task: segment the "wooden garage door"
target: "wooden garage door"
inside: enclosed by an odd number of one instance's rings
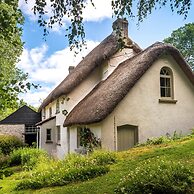
[[[125,125],[117,127],[117,150],[120,151],[127,150],[135,145],[138,141],[138,136],[137,131],[138,133],[138,127],[136,126],[128,125]]]

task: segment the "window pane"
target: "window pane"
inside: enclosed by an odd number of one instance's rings
[[[50,106],[49,111],[49,117],[52,117],[52,108]]]
[[[166,88],[166,97],[171,97],[171,92],[170,88]]]
[[[165,97],[165,88],[161,88],[161,97]]]
[[[160,86],[165,86],[165,78],[161,77],[160,78]]]
[[[172,97],[172,76],[171,71],[167,68],[165,67],[161,69],[160,74],[160,89],[161,97]]]
[[[170,87],[170,78],[166,78],[166,87]]]
[[[47,133],[46,136],[46,140],[51,140],[51,129],[47,129],[46,132]]]

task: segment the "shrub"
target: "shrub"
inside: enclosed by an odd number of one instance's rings
[[[23,147],[24,145],[24,143],[18,138],[14,136],[6,135],[0,135],[0,149],[3,154],[7,155],[15,149],[20,148],[18,147]]]
[[[41,157],[45,157],[47,158],[48,156],[46,152],[42,150],[34,148],[21,148],[17,150],[14,150],[10,155],[10,162],[9,160],[10,165],[22,165],[23,167],[24,168],[28,170],[33,168],[37,163],[40,159]]]
[[[142,193],[146,194],[150,193],[155,194],[161,193],[159,194],[181,194],[188,193],[190,190],[192,186],[192,182],[193,174],[189,168],[184,165],[180,163],[176,163],[171,161],[167,161],[159,159],[155,159],[157,160],[150,160],[146,162],[141,164],[141,166],[138,166],[135,170],[130,172],[127,176],[123,178],[119,184],[119,185],[115,190],[116,193],[120,193],[120,194],[124,193],[137,194]]]
[[[12,175],[13,173],[13,171],[6,169],[2,170],[0,170],[0,179],[3,179],[3,177],[7,177]]]
[[[94,133],[88,128],[80,128],[80,145],[84,147],[84,149],[85,147],[87,151],[91,152],[95,149],[93,148],[100,147],[101,147],[101,140],[99,138],[95,137]]]
[[[59,186],[64,185],[75,182],[80,181],[88,180],[95,177],[102,175],[108,172],[109,170],[109,168],[105,166],[97,166],[92,165],[82,168],[77,168],[61,169],[57,169],[51,173],[51,171],[49,172],[42,172],[42,174],[36,173],[37,176],[33,176],[35,177],[30,179],[25,179],[16,186],[16,190],[27,189],[38,189],[43,187],[54,186]]]
[[[115,152],[105,151],[99,150],[95,150],[90,157],[94,160],[95,160],[98,165],[102,165],[111,164],[116,162],[116,154]]]
[[[8,166],[9,164],[9,156],[7,155],[2,155],[4,154],[0,155],[0,169],[2,169]]]
[[[167,133],[166,136],[162,136],[149,139],[146,139],[148,140],[144,143],[142,143],[135,146],[137,147],[141,146],[154,145],[159,145],[164,143],[168,143],[169,142],[174,141],[185,138],[190,136],[192,135],[186,136],[185,137],[180,133],[178,134],[175,130],[173,134],[172,135],[171,137],[171,135]]]
[[[22,189],[29,189],[27,188],[35,189],[43,187],[52,186],[56,186],[65,185],[74,182],[87,180],[104,174],[109,171],[109,167],[106,166],[106,164],[110,164],[116,161],[114,153],[108,152],[93,152],[95,153],[88,156],[86,156],[75,154],[71,154],[67,156],[64,160],[60,160],[56,161],[52,159],[45,161],[45,159],[39,160],[39,162],[32,171],[24,174],[22,181],[18,184],[16,188],[17,190]]]

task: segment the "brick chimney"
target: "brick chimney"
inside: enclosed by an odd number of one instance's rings
[[[68,70],[69,72],[69,74],[74,70],[75,66],[69,66]]]
[[[118,29],[119,31],[120,29],[121,34],[121,38],[122,37],[128,38],[128,21],[125,19],[118,18],[117,20],[113,22],[112,29],[113,27],[113,33],[114,33],[118,34],[116,33]]]

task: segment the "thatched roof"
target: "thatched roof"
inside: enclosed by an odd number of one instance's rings
[[[84,99],[79,102],[69,114],[64,122],[64,126],[68,126],[78,124],[89,124],[99,122],[106,118],[114,109],[117,105],[127,94],[130,90],[137,82],[141,77],[157,59],[161,56],[165,54],[170,54],[174,58],[193,85],[194,85],[194,76],[191,70],[177,49],[170,45],[158,42],[154,44],[138,54],[131,58],[121,63],[107,79],[99,83]]]
[[[39,111],[45,107],[50,103],[58,98],[63,95],[65,95],[69,93],[87,77],[96,67],[102,64],[105,60],[109,58],[113,55],[119,50],[118,41],[117,37],[115,35],[111,34],[106,38],[96,47],[80,62],[64,80],[50,93],[40,106]],[[133,45],[125,45],[132,48],[136,53],[141,51],[141,48],[135,43],[131,44]]]

